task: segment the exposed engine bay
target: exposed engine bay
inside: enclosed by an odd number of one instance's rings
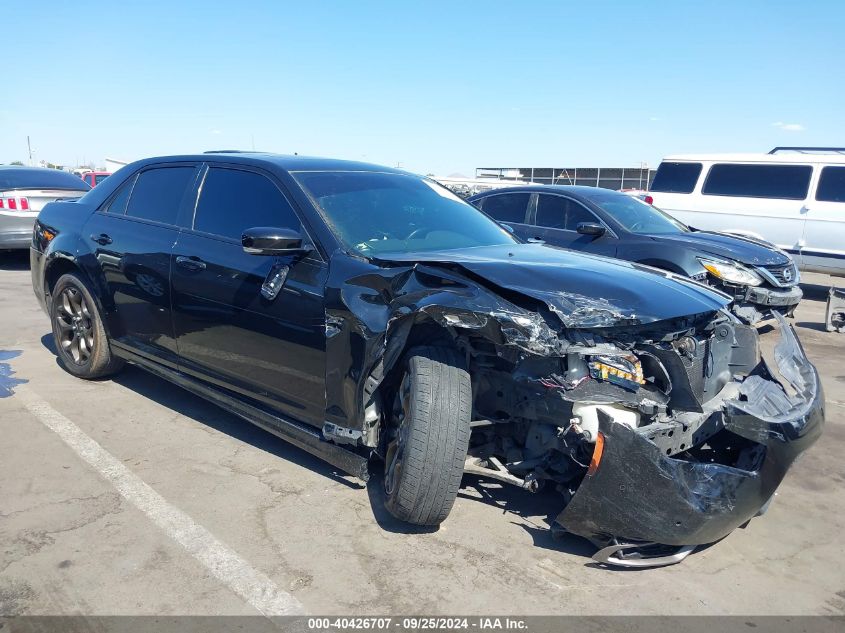
[[[758,361],[755,331],[721,313],[717,318],[699,323],[679,321],[673,331],[645,333],[639,342],[612,342],[600,336],[589,337],[589,344],[571,345],[561,357],[506,358],[481,347],[470,350],[472,374],[476,379],[475,404],[478,421],[473,433],[470,455],[479,465],[492,458],[504,464],[509,472],[525,481],[524,487],[531,489],[552,481],[567,495],[585,474],[599,438],[599,416],[605,416],[645,437],[670,456],[686,453],[718,433],[723,428],[712,412],[718,401],[736,395],[734,379],[751,373]]]

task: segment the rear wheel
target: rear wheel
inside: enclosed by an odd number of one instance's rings
[[[387,509],[398,519],[419,525],[433,526],[442,523],[449,514],[459,490],[469,443],[472,399],[470,378],[462,358],[455,350],[439,347],[417,347],[408,354],[406,368],[397,397],[394,422],[386,450],[384,483]]]
[[[61,276],[57,281],[52,292],[51,317],[54,338],[59,358],[63,366],[69,373],[82,378],[92,379],[110,375],[118,371],[123,365],[123,361],[112,354],[99,311],[89,289],[76,273],[68,273]]]

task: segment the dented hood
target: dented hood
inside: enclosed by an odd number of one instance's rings
[[[727,296],[684,278],[640,265],[539,244],[511,244],[476,248],[408,253],[390,253],[378,255],[377,261],[383,264],[421,262],[462,268],[473,276],[505,292],[516,292],[543,302],[558,315],[567,327],[597,328],[633,324],[643,324],[720,310],[731,301]]]

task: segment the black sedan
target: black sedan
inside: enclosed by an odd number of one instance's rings
[[[515,234],[523,238],[541,240],[553,245],[638,262],[707,282],[731,296],[733,312],[747,323],[754,323],[766,317],[771,309],[790,316],[802,298],[798,270],[790,256],[773,245],[747,237],[694,230],[645,202],[622,193],[594,187],[572,186],[539,186],[535,185],[490,191],[471,197],[469,201],[497,220],[511,227]]]
[[[771,498],[795,458],[818,438],[823,424],[823,397],[817,373],[782,317],[778,367],[792,388],[787,391],[759,357],[757,331],[725,311],[729,299],[700,283],[632,263],[519,241],[500,225],[431,180],[389,168],[334,160],[221,152],[143,160],[127,166],[78,201],[47,204],[37,220],[31,253],[32,287],[51,320],[56,350],[66,371],[85,380],[110,376],[128,361],[209,400],[365,481],[371,456],[382,459],[385,506],[401,521],[436,526],[448,517],[465,472],[535,492],[545,485],[560,493],[558,524],[600,546],[598,560],[625,565],[656,565],[679,561],[697,544],[714,542],[757,514]]]

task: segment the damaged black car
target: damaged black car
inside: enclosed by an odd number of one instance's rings
[[[448,517],[465,473],[474,473],[534,492],[544,487],[558,491],[560,528],[594,542],[599,562],[642,567],[678,562],[697,545],[716,541],[764,510],[794,459],[819,437],[825,419],[820,381],[791,327],[778,315],[781,339],[770,365],[760,354],[757,332],[726,310],[731,298],[696,281],[630,263],[524,242],[432,180],[397,170],[353,162],[236,152],[146,159],[125,167],[77,202],[53,202],[39,214],[31,254],[33,289],[50,317],[59,360],[70,373],[88,379],[112,375],[128,361],[204,397],[366,482],[372,457],[383,459],[386,506],[395,517],[414,524],[437,525]]]

